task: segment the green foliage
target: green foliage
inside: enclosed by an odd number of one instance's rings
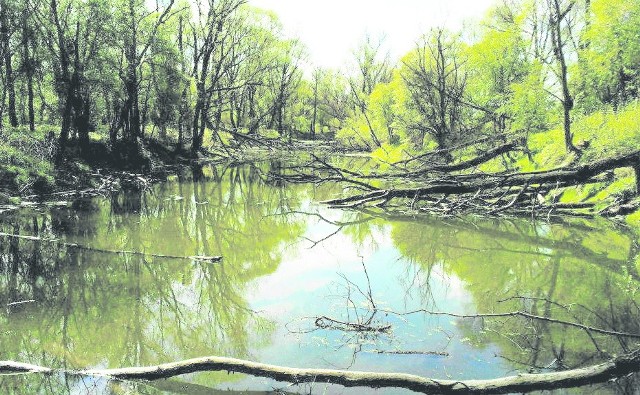
[[[527,48],[529,44],[522,32],[525,27],[527,8],[519,4],[509,4],[503,3],[490,10],[482,24],[478,41],[466,49],[468,60],[469,77],[467,83],[470,100],[496,116],[501,117],[506,121],[503,125],[498,125],[498,132],[531,132],[541,130],[546,126],[546,118],[549,110],[547,94],[544,90],[541,63],[527,56]]]
[[[543,84],[543,70],[542,65],[538,62],[531,64],[527,73],[521,80],[514,82],[510,85],[511,94],[503,108],[505,113],[512,119],[511,128],[515,133],[523,132],[527,134],[534,132],[542,131],[548,128],[550,123],[552,104]]]
[[[583,155],[582,160],[587,161],[592,161],[600,158],[613,156],[631,152],[638,149],[638,141],[640,141],[640,118],[638,114],[640,110],[640,103],[636,102],[632,102],[617,111],[607,108],[576,120],[575,125],[576,141],[588,141],[588,146]]]
[[[583,46],[580,54],[581,60],[576,71],[578,78],[577,84],[580,89],[581,106],[582,112],[588,112],[599,109],[604,105],[611,105],[615,108],[624,104],[636,97],[640,86],[640,44],[637,39],[640,32],[640,4],[636,1],[617,1],[592,0],[589,23],[582,36]]]
[[[0,135],[0,139],[4,140],[4,144],[0,144],[0,189],[7,189],[10,194],[17,195],[23,190],[42,192],[49,190],[54,182],[54,170],[51,161],[55,141],[48,140],[51,127],[39,127],[34,136],[25,127],[5,129]]]
[[[384,143],[383,145],[375,150],[371,154],[371,158],[375,160],[379,163],[378,168],[380,171],[384,171],[388,170],[391,166],[391,164],[400,160],[404,157],[405,153],[408,148],[409,144],[407,143],[402,144],[398,145],[393,145],[389,143]]]
[[[371,150],[375,145],[371,137],[369,127],[364,119],[350,117],[346,121],[346,125],[337,132],[336,136],[336,140],[344,146],[354,149],[363,150]]]

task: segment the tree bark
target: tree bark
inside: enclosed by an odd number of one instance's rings
[[[51,15],[56,31],[56,38],[59,54],[59,69],[56,76],[59,81],[56,84],[56,90],[59,100],[59,104],[62,115],[62,119],[59,140],[60,147],[64,147],[68,141],[71,124],[71,109],[72,103],[70,81],[70,61],[68,57],[66,41],[64,37],[64,33],[59,17],[57,0],[51,0],[50,7]],[[59,153],[60,155],[65,151],[60,149]]]
[[[555,57],[560,69],[559,75],[562,91],[562,96],[564,135],[565,145],[567,152],[579,152],[573,143],[573,135],[571,131],[571,112],[574,106],[574,100],[569,89],[568,76],[568,68],[564,52],[565,41],[562,35],[562,24],[573,5],[573,3],[565,10],[561,10],[560,0],[552,0],[552,8],[550,17],[552,44]]]
[[[639,196],[640,194],[640,164],[638,164],[634,166],[634,172],[636,184],[636,196]]]

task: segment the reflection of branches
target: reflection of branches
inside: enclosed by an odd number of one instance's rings
[[[525,318],[557,324],[574,327],[588,331],[613,336],[635,338],[640,338],[640,334],[634,333],[622,332],[611,330],[607,330],[571,321],[561,320],[529,313],[522,311],[516,311],[500,313],[468,314],[460,314],[447,312],[431,311],[424,309],[420,309],[411,311],[399,313],[391,310],[380,310],[386,313],[404,316],[413,314],[422,313],[430,315],[436,315],[453,317],[458,318],[500,318],[515,317],[519,316]]]
[[[516,295],[496,301],[499,303],[515,300],[521,300],[524,304],[528,301],[539,301],[543,302],[548,306],[556,306],[572,316],[576,321],[579,320],[578,314],[574,313],[574,307],[580,308],[594,316],[602,322],[607,324],[607,319],[596,311],[582,304],[578,303],[562,304],[545,297],[538,297]],[[583,328],[595,348],[600,355],[609,355],[601,349],[597,341],[594,337],[592,332],[597,332],[586,328]],[[629,350],[625,348],[625,344],[621,344],[625,352]],[[615,335],[616,331],[612,331],[612,333],[607,335],[617,336]],[[618,340],[622,341],[621,336],[618,336]],[[609,326],[614,327],[610,323]]]
[[[372,216],[368,216],[362,219],[353,221],[335,221],[331,220],[320,214],[316,212],[309,212],[294,210],[273,214],[268,216],[276,215],[280,215],[285,216],[295,214],[311,216],[315,217],[322,221],[331,225],[336,226],[335,230],[326,236],[318,240],[313,240],[304,236],[300,236],[304,239],[308,241],[313,244],[307,249],[313,249],[318,245],[338,234],[346,227],[351,226],[357,225],[364,224],[374,219]]]
[[[300,236],[304,239],[312,243],[312,245],[307,249],[313,249],[313,248],[341,232],[343,228],[342,226],[339,226],[336,230],[324,237],[318,240],[313,240],[307,237],[303,236]]]
[[[6,237],[12,239],[19,239],[50,243],[60,245],[68,248],[84,250],[100,253],[115,254],[132,255],[145,256],[168,259],[188,260],[212,262],[217,262],[223,258],[219,256],[183,256],[159,254],[138,251],[120,250],[115,250],[105,249],[82,245],[75,243],[71,243],[65,242],[59,239],[54,239],[44,238],[36,236],[12,234],[0,232],[0,237]]]
[[[313,216],[318,218],[324,222],[336,226],[344,227],[346,226],[363,224],[369,222],[375,218],[373,216],[369,216],[359,220],[351,221],[334,221],[327,218],[316,212],[310,212],[295,210],[290,210],[292,211],[283,212],[273,215],[284,215],[297,214],[302,215]]]
[[[409,351],[403,350],[371,350],[370,352],[378,354],[385,354],[408,355],[422,355],[445,356],[450,356],[450,353],[443,351],[427,351],[407,350]]]

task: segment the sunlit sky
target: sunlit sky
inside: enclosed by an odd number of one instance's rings
[[[430,28],[443,26],[453,30],[459,30],[465,21],[479,20],[496,0],[248,0],[253,6],[274,11],[279,17],[288,35],[298,37],[306,45],[310,61],[313,65],[328,68],[343,68],[352,58],[352,54],[367,34],[373,38],[385,37],[384,43],[394,62],[410,50],[422,34],[428,32]]]

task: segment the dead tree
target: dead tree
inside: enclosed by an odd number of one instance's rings
[[[457,52],[456,41],[447,36],[443,29],[433,30],[431,37],[425,38],[423,44],[416,49],[415,60],[405,64],[407,71],[403,77],[411,96],[410,106],[420,115],[420,122],[412,126],[412,129],[417,130],[422,138],[427,134],[431,135],[437,143],[439,148],[444,149],[453,145],[461,138],[463,128],[462,124],[463,98],[466,88],[466,74],[462,68],[463,62]]]

